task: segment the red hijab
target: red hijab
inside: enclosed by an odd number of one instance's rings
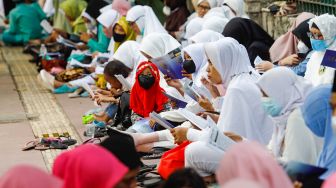
[[[160,112],[164,109],[164,105],[168,102],[168,98],[163,94],[164,90],[161,88],[159,84],[160,80],[160,74],[158,69],[155,64],[154,64],[150,62],[141,62],[137,68],[136,76],[136,80],[134,86],[132,87],[130,99],[130,107],[133,111],[134,112],[143,117],[148,117],[150,112],[154,111],[156,112]],[[150,68],[151,73],[155,78],[155,82],[151,88],[147,90],[146,90],[140,86],[138,79],[139,75],[147,68]]]

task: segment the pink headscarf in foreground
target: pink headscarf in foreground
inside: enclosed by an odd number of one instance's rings
[[[116,10],[117,12],[123,16],[127,16],[126,15],[128,11],[131,7],[131,3],[129,1],[125,0],[113,0],[112,5],[112,9]]]
[[[5,174],[0,178],[0,188],[61,188],[63,183],[60,179],[49,174],[35,167],[30,166],[26,165],[20,165],[11,169]]]
[[[242,178],[246,180],[250,180],[259,184],[266,188],[293,188],[293,184],[291,182],[289,178],[283,170],[277,163],[269,152],[259,144],[254,142],[249,142],[248,141],[244,142],[238,143],[229,149],[222,160],[219,168],[216,173],[217,180],[220,185],[225,185],[225,183],[237,178]]]
[[[283,59],[288,56],[297,53],[297,47],[298,41],[295,36],[292,32],[298,25],[306,20],[314,17],[315,15],[311,13],[305,12],[303,12],[297,17],[293,23],[292,27],[290,28],[288,32],[281,36],[274,42],[269,51],[270,51],[270,57],[272,62],[276,62]]]
[[[335,188],[336,186],[336,173],[332,175],[327,179],[326,179],[322,186],[322,188]]]
[[[118,184],[123,177],[128,171],[128,168],[123,165],[114,155],[105,149],[99,146],[91,144],[87,144],[78,147],[74,149],[63,153],[56,158],[54,163],[53,170],[53,174],[64,180],[64,184],[63,188],[111,188]]]

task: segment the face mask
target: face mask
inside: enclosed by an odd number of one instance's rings
[[[322,40],[310,39],[312,47],[313,50],[318,51],[325,51],[327,48],[328,47],[325,41],[326,40]]]
[[[308,52],[309,50],[309,48],[301,41],[300,40],[297,46],[298,50],[299,53],[303,53],[303,54]]]
[[[114,32],[113,34],[113,38],[115,42],[123,42],[125,40],[126,34],[118,34]]]
[[[140,86],[146,90],[150,89],[153,85],[155,82],[155,78],[152,76],[144,75],[140,74],[142,75],[139,75],[138,79]]]
[[[163,10],[164,15],[169,16],[171,13],[171,8],[167,6],[165,6],[164,5]]]
[[[262,97],[262,103],[263,107],[267,114],[273,117],[275,117],[279,115],[281,111],[282,110],[280,106],[278,106],[274,101],[273,102],[271,98],[267,97]]]
[[[195,64],[193,61],[194,60],[185,60],[183,63],[183,69],[189,74],[190,74],[194,73],[196,69]]]

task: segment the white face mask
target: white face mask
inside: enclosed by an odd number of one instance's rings
[[[307,53],[309,50],[309,48],[301,41],[300,40],[297,46],[299,54],[300,53]]]
[[[171,8],[167,6],[165,6],[164,5],[163,10],[164,15],[169,16],[171,13]]]

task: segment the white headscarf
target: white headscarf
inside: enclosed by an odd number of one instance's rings
[[[204,17],[202,18],[207,19],[215,16],[218,17],[222,18],[227,19],[227,18],[224,11],[223,7],[217,7],[210,9],[204,16]]]
[[[249,62],[248,54],[245,47],[237,42],[234,38],[226,37],[216,42],[218,43],[213,43],[205,44],[205,51],[207,56],[213,64],[216,70],[220,71],[223,86],[227,88],[230,82],[234,77],[243,73],[251,73],[259,78],[259,74],[255,72],[253,68]]]
[[[146,61],[146,58],[141,54],[139,50],[140,48],[140,44],[134,41],[126,41],[120,46],[113,56],[112,59],[115,59],[122,62],[123,63],[132,70],[131,74],[129,75],[127,79],[131,84],[132,85],[134,84],[136,75],[136,71],[137,67],[141,62]]]
[[[244,0],[224,0],[223,3],[224,4],[228,5],[228,6],[236,12],[236,17],[243,17],[245,15],[244,8],[245,5]]]
[[[175,39],[170,35],[165,33],[154,33],[147,35],[142,41],[140,46],[140,50],[153,58],[157,58],[166,55],[170,52],[181,46],[181,44]]]
[[[317,86],[323,84],[331,84],[333,81],[335,69],[329,67],[325,67],[321,66],[322,61],[325,54],[325,51],[313,51],[313,53],[308,61],[305,76],[306,79],[310,80],[313,84],[315,86]],[[328,46],[328,49],[335,50],[336,50],[336,39],[335,41],[336,33],[336,27],[334,27],[336,24],[336,17],[332,15],[327,14],[323,14],[323,15],[312,18],[309,23],[311,28],[313,22],[317,25],[321,32]]]
[[[145,6],[137,5],[133,7],[127,12],[126,19],[129,22],[135,22],[143,34],[144,37],[151,33],[167,33],[167,32],[162,25],[156,16],[152,8],[148,6]]]
[[[133,70],[135,70],[140,62],[144,61],[147,59],[140,53],[139,48],[140,50],[140,45],[138,42],[132,41],[126,41],[120,46],[113,56],[113,59],[116,59],[120,61],[126,65],[128,67]]]
[[[234,39],[227,37],[216,42],[205,44],[205,51],[207,56],[221,76],[223,85],[227,88],[226,93],[222,107],[220,117],[217,125],[221,131],[233,132],[251,140],[257,141],[263,144],[267,144],[271,136],[273,129],[273,124],[271,120],[264,111],[261,104],[261,93],[255,83],[259,76],[257,73],[252,71],[253,69],[250,64],[249,58],[246,50],[244,46],[240,44]]]
[[[217,32],[210,30],[202,30],[193,36],[189,38],[189,42],[190,41],[194,43],[199,43],[214,42],[224,38],[225,37],[221,34]]]
[[[317,25],[323,36],[325,41],[327,42],[327,45],[329,45],[329,48],[333,48],[336,46],[335,42],[336,32],[336,17],[333,15],[328,14],[325,14],[321,15],[311,19],[309,22],[309,27],[311,28],[313,23],[315,23]],[[331,45],[333,46],[330,46]]]
[[[196,70],[195,68],[195,73],[192,74],[193,80],[196,84],[197,85],[201,85],[201,78],[204,76],[206,76],[206,72],[207,64],[208,63],[207,58],[205,54],[204,48],[204,44],[191,44],[183,49],[182,52],[182,56],[184,60],[184,53],[186,52],[191,58],[195,64]]]
[[[228,19],[219,17],[218,16],[214,16],[212,17],[211,17],[205,20],[205,21],[202,27],[202,30],[211,30],[216,32],[221,33],[223,32],[226,25],[229,21]]]
[[[195,17],[197,18],[192,19],[186,26],[185,38],[187,39],[191,37],[197,33],[202,30],[202,24],[204,23],[204,19],[199,17]]]
[[[98,22],[104,26],[104,27],[109,28],[114,25],[119,21],[120,17],[119,13],[116,11],[112,9],[108,9],[110,10],[107,10],[100,15],[97,19]]]
[[[210,8],[213,8],[217,6],[217,1],[215,0],[198,0],[197,5],[198,5],[203,2],[206,1],[209,3]]]
[[[272,148],[275,156],[280,156],[280,149],[285,136],[286,127],[288,118],[291,113],[298,108],[303,105],[303,103],[310,90],[312,89],[312,84],[307,80],[303,78],[296,75],[293,71],[288,68],[284,67],[278,67],[264,73],[258,81],[257,84],[265,93],[269,97],[282,108],[279,116],[272,118],[276,125],[273,134],[272,141],[273,145]]]

